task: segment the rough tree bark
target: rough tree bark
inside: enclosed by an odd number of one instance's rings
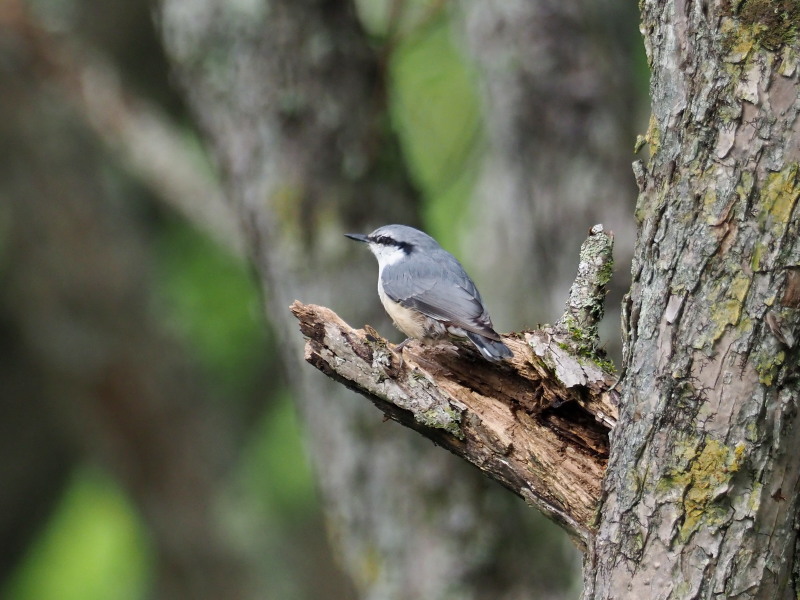
[[[786,598],[798,594],[796,540],[800,428],[797,423],[798,377],[797,331],[800,252],[798,211],[800,144],[797,25],[800,13],[798,3],[746,2],[643,2],[642,27],[651,68],[652,118],[647,137],[653,153],[647,165],[636,163],[640,194],[636,212],[640,227],[632,271],[633,283],[627,303],[627,356],[619,424],[614,435],[599,536],[587,572],[585,598]]]
[[[740,3],[643,2],[643,28],[652,74],[653,117],[645,141],[650,143],[651,159],[634,167],[640,189],[636,215],[640,223],[631,290],[626,302],[625,342],[620,419],[612,437],[611,457],[599,506],[599,528],[591,535],[585,563],[584,599],[657,598],[790,598],[798,595],[797,537],[798,479],[800,430],[796,422],[800,386],[797,337],[800,318],[800,218],[797,207],[800,196],[800,96],[797,27],[800,10],[796,2],[779,4],[751,0]],[[446,389],[445,375],[431,383]],[[466,395],[467,413],[478,408]]]

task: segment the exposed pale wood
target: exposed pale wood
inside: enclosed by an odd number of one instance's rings
[[[608,453],[608,432],[617,412],[606,391],[614,380],[588,362],[569,357],[559,336],[553,331],[537,331],[503,338],[515,355],[514,359],[497,366],[482,359],[469,347],[444,344],[426,346],[411,341],[400,355],[370,327],[353,329],[328,308],[296,302],[291,307],[307,340],[304,359],[327,375],[366,396],[390,418],[409,426],[465,459],[566,527],[582,546],[594,530],[595,512]],[[571,381],[566,386],[531,346],[560,362],[561,375]]]

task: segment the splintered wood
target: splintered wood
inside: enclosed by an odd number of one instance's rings
[[[503,338],[514,353],[514,358],[499,364],[488,363],[469,346],[407,344],[401,355],[371,327],[355,330],[327,308],[295,302],[291,307],[307,340],[304,359],[330,377],[369,398],[386,416],[414,429],[473,464],[568,529],[581,546],[591,535],[608,455],[608,434],[616,419],[616,408],[608,392],[614,379],[591,362],[571,356],[558,335],[550,331],[537,331]]]

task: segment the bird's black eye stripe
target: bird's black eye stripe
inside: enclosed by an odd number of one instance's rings
[[[407,254],[410,254],[413,248],[412,244],[405,242],[396,240],[390,237],[382,235],[370,238],[371,242],[383,245],[388,245],[394,246],[400,249]]]

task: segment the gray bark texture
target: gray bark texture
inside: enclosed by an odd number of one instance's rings
[[[619,423],[613,434],[598,537],[587,562],[584,599],[782,599],[798,597],[797,523],[800,427],[798,423],[798,271],[800,267],[800,218],[798,214],[800,145],[800,96],[797,27],[800,11],[796,2],[654,2],[642,2],[642,27],[651,70],[652,120],[646,139],[652,152],[648,162],[634,165],[640,189],[636,213],[640,226],[632,269],[633,284],[625,306],[627,343]]]
[[[608,452],[608,430],[615,423],[616,409],[607,393],[612,377],[586,361],[582,364],[563,349],[565,338],[549,331],[528,332],[519,339],[504,339],[515,355],[500,368],[479,358],[468,348],[440,344],[429,347],[417,344],[398,351],[372,329],[354,330],[327,308],[295,302],[292,309],[307,340],[305,359],[325,374],[364,394],[389,417],[416,430],[474,465],[565,527],[579,545],[584,547],[594,533],[595,513]],[[555,359],[560,369],[550,368],[548,359]]]
[[[160,18],[166,49],[188,101],[209,142],[265,292],[268,316],[275,326],[306,430],[309,449],[316,466],[331,533],[343,562],[364,599],[518,598],[538,588],[544,597],[565,584],[544,561],[534,570],[522,551],[536,535],[536,525],[525,521],[524,505],[457,460],[401,428],[385,422],[368,405],[301,364],[304,346],[288,307],[297,298],[337,307],[349,321],[372,322],[384,330],[389,328],[374,292],[375,260],[343,239],[342,233],[390,222],[417,223],[416,195],[404,171],[396,143],[387,130],[381,57],[368,45],[350,2],[281,1],[236,3],[219,0],[163,0]]]

